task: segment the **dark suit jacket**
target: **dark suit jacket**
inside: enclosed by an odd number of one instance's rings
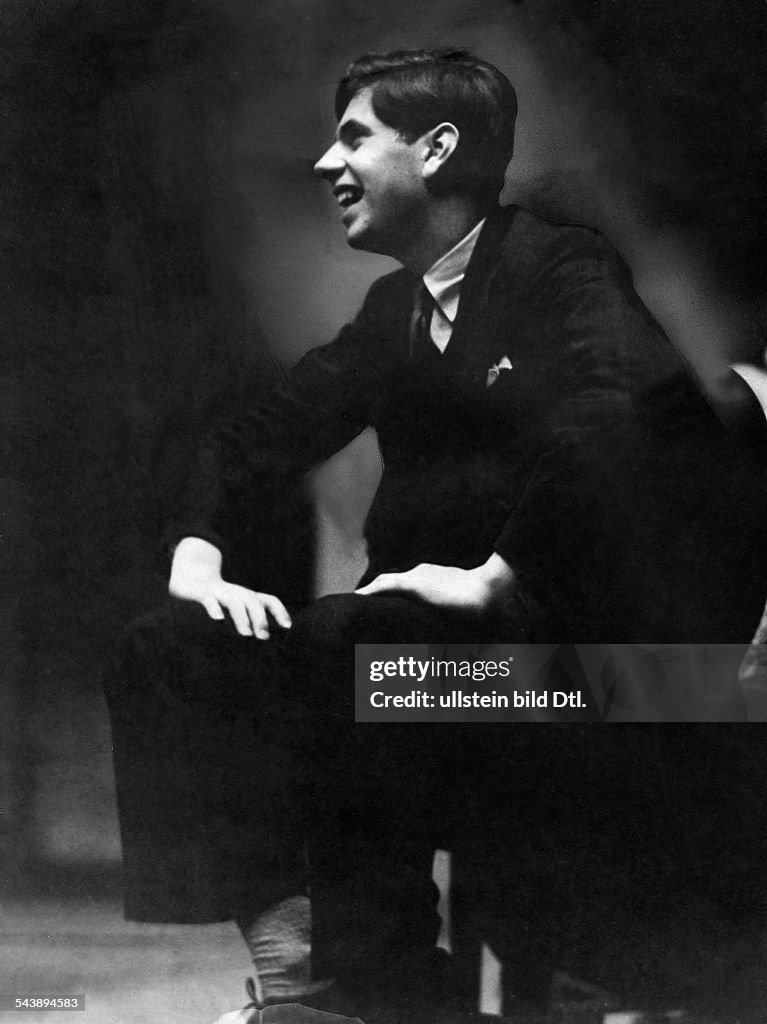
[[[626,265],[597,231],[548,225],[519,207],[506,207],[489,216],[468,267],[453,335],[444,356],[434,350],[410,354],[408,332],[417,278],[402,269],[374,283],[359,314],[330,345],[308,352],[271,397],[244,411],[208,441],[177,535],[198,535],[218,545],[230,559],[239,546],[257,544],[259,515],[280,488],[344,446],[369,424],[377,429],[385,469],[382,480],[365,528],[373,571],[405,569],[425,560],[472,568],[497,550],[519,575],[521,589],[506,611],[507,640],[747,642],[764,600],[763,488],[761,471],[731,446],[681,358],[635,294]],[[506,356],[512,365],[488,388],[488,369]]]

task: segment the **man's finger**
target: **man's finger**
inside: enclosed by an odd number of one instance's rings
[[[273,595],[263,594],[261,600],[268,611],[279,625],[288,630],[292,625],[292,621],[288,612],[283,603]]]
[[[205,597],[201,602],[210,618],[219,621],[225,619],[225,614],[218,601],[212,597]]]
[[[364,596],[379,593],[396,591],[406,589],[404,585],[402,574],[383,574],[378,576],[366,586],[355,591],[355,593]]]
[[[227,608],[237,631],[240,635],[248,637],[253,635],[250,619],[246,608],[241,600],[234,600],[230,602],[223,602]]]
[[[269,639],[270,634],[268,621],[262,596],[254,594],[245,599],[245,609],[249,619],[253,634],[259,639],[264,640]]]

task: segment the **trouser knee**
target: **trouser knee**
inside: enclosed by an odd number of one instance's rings
[[[104,673],[104,688],[111,707],[126,701],[135,706],[137,701],[161,699],[173,707],[177,701],[207,704],[214,708],[229,707],[232,713],[270,703],[270,694],[279,693],[280,640],[266,642],[239,635],[230,620],[212,620],[198,603],[170,598],[164,605],[136,619],[125,630]]]
[[[439,616],[434,610],[409,598],[391,595],[373,596],[361,596],[354,593],[322,597],[296,616],[289,638],[291,648],[323,651],[330,655],[347,652],[360,643],[419,643],[437,639]]]

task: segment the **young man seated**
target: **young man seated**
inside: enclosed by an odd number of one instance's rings
[[[734,454],[681,359],[634,292],[626,265],[597,231],[548,225],[520,207],[497,205],[513,147],[516,101],[513,87],[497,69],[461,50],[364,55],[352,64],[337,89],[337,134],[314,170],[332,188],[350,247],[395,257],[403,266],[373,284],[357,317],[329,345],[309,351],[275,391],[208,437],[176,532],[168,608],[130,631],[110,687],[126,858],[128,914],[145,920],[239,919],[258,960],[261,913],[302,885],[303,834],[307,839],[312,918],[313,980],[260,986],[261,1000],[324,1001],[375,1020],[446,1020],[431,865],[436,838],[455,825],[456,794],[490,793],[496,780],[483,775],[487,743],[505,744],[503,786],[536,752],[529,738],[517,754],[519,731],[422,725],[354,725],[354,643],[473,641],[748,642],[763,606],[763,493],[749,466]],[[384,469],[365,527],[370,566],[355,592],[292,608],[253,580],[232,580],[230,566],[241,549],[258,550],[261,520],[274,496],[371,426],[377,431]],[[143,758],[160,766],[152,793],[137,792]],[[541,757],[555,758],[562,742],[541,731]],[[146,670],[150,658],[172,665],[163,675]],[[525,830],[525,810],[520,806],[515,828]]]

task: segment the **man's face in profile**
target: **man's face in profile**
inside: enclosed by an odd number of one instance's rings
[[[335,141],[315,166],[315,173],[330,183],[339,206],[349,245],[356,248],[398,258],[421,221],[429,196],[425,186],[422,170],[426,148],[423,138],[408,144],[395,129],[382,123],[373,111],[370,89],[363,89],[352,98],[338,124]]]

